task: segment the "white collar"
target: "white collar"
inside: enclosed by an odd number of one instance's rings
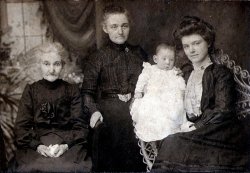
[[[207,60],[202,63],[203,64],[197,65],[193,64],[193,67],[195,71],[198,70],[205,70],[208,66],[212,64],[212,62],[209,57]]]

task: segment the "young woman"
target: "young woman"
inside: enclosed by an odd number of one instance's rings
[[[84,79],[82,91],[85,107],[88,109],[91,116],[90,125],[92,129],[99,120],[104,122],[104,125],[95,130],[93,145],[93,171],[108,171],[112,172],[127,171],[145,171],[146,167],[143,163],[142,157],[139,152],[139,148],[133,129],[132,120],[129,111],[130,102],[139,75],[142,69],[142,62],[148,60],[143,50],[138,46],[131,46],[127,41],[130,29],[130,24],[127,10],[119,6],[112,6],[105,7],[103,17],[103,30],[109,38],[108,43],[90,57],[84,69]],[[98,95],[98,89],[100,92],[100,99],[95,99]]]
[[[247,138],[240,123],[235,114],[234,106],[236,97],[235,92],[235,83],[232,73],[225,66],[216,64],[214,62],[216,58],[213,53],[214,51],[215,31],[211,25],[197,17],[185,17],[173,35],[179,44],[181,44],[186,55],[192,63],[193,68],[189,73],[185,74],[187,81],[187,87],[185,93],[185,108],[187,117],[189,121],[187,126],[192,131],[184,133],[178,133],[170,136],[164,139],[153,167],[153,171],[192,172],[237,172],[244,171],[246,164],[246,159],[245,155],[246,143]]]
[[[87,117],[82,111],[82,104],[80,92],[77,85],[70,84],[60,79],[59,78],[64,65],[63,58],[66,58],[67,54],[63,48],[59,43],[47,43],[38,48],[36,52],[40,59],[40,66],[43,79],[25,87],[19,106],[15,129],[17,148],[16,154],[17,168],[16,172],[74,172],[78,171],[80,172],[89,171],[89,166],[85,164],[84,159],[86,152],[84,145],[86,146],[86,141],[88,133]]]

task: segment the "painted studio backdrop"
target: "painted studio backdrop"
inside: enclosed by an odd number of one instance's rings
[[[121,5],[127,8],[131,14],[131,29],[129,41],[134,44],[140,44],[150,57],[153,55],[156,45],[162,42],[172,42],[172,34],[174,29],[183,16],[190,15],[194,15],[204,19],[210,23],[215,27],[217,40],[216,47],[226,52],[233,61],[243,69],[250,70],[250,2],[208,1],[163,0],[74,0],[0,0],[0,31],[1,35],[0,56],[0,104],[1,128],[3,129],[5,142],[7,150],[7,158],[10,160],[13,156],[13,151],[15,148],[13,144],[13,125],[15,121],[18,103],[21,94],[26,83],[31,83],[41,78],[36,66],[37,58],[35,55],[36,47],[47,41],[60,41],[70,53],[65,72],[63,78],[71,82],[80,83],[84,77],[82,73],[82,65],[89,54],[102,46],[106,40],[100,24],[102,19],[102,8],[108,4],[113,3]],[[185,57],[181,57],[179,61],[185,61]]]

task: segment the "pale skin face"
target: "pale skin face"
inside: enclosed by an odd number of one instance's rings
[[[164,70],[170,70],[174,67],[175,57],[175,53],[174,51],[170,49],[165,49],[163,48],[159,50],[157,54],[153,56],[154,61],[159,69]]]
[[[42,55],[40,61],[40,65],[41,71],[43,78],[51,82],[52,82],[58,79],[63,68],[63,65],[61,57],[55,52],[50,52]]]
[[[190,35],[189,35],[182,37],[181,41],[183,46],[184,51],[188,58],[194,65],[199,66],[200,66],[206,62],[210,59],[209,57],[208,50],[209,46],[207,42],[205,41],[201,35],[197,34],[192,34]]]
[[[126,15],[121,13],[122,14],[118,13],[120,14],[109,14],[104,22],[103,27],[103,31],[108,34],[110,40],[114,43],[118,44],[122,44],[126,42],[128,38],[130,29],[129,25],[129,21]]]

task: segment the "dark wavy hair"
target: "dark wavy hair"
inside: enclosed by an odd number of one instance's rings
[[[175,42],[177,47],[180,48],[182,47],[181,38],[192,34],[199,34],[208,44],[209,45],[208,52],[210,55],[213,54],[213,53],[215,49],[214,45],[215,39],[216,34],[213,26],[201,19],[195,16],[185,16],[181,22],[178,27],[174,32],[173,34]]]

